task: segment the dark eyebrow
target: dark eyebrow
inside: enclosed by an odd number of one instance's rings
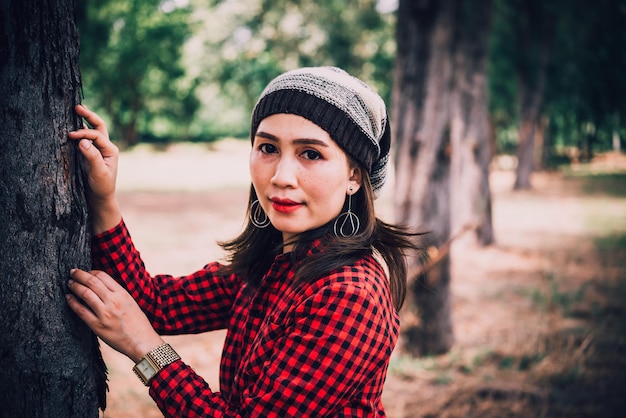
[[[255,135],[255,137],[260,137],[277,142],[278,140],[278,138],[272,134],[261,131],[257,131],[257,132]]]
[[[316,145],[325,147],[329,147],[327,143],[321,140],[313,138],[299,138],[292,141],[296,144],[305,145]],[[255,136],[260,137],[267,139],[271,141],[278,142],[278,138],[274,135],[263,131],[257,131]]]

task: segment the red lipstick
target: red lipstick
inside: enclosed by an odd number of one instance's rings
[[[292,212],[298,209],[302,204],[293,201],[289,199],[272,198],[271,200],[273,209],[277,211],[277,212],[288,213]]]

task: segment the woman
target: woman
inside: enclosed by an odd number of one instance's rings
[[[334,67],[296,69],[275,78],[263,91],[252,114],[251,131],[249,220],[241,235],[220,245],[229,253],[228,264],[213,262],[187,277],[149,276],[123,222],[114,192],[118,152],[109,139],[106,126],[98,116],[81,105],[76,110],[92,127],[69,133],[70,138],[78,141],[88,167],[93,229],[93,271],[72,270],[67,303],[101,339],[136,362],[135,372],[149,388],[151,395],[165,416],[285,417],[290,416],[385,417],[381,395],[389,360],[399,333],[398,313],[406,290],[403,250],[414,248],[410,234],[375,218],[373,202],[385,179],[389,156],[390,134],[384,101],[361,81]],[[159,335],[203,332],[224,328],[228,329],[220,366],[220,392],[213,389],[187,365]],[[377,258],[385,262],[389,278]]]

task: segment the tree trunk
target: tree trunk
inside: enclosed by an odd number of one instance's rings
[[[520,108],[520,124],[518,145],[517,152],[517,160],[516,177],[514,185],[514,190],[531,189],[531,175],[535,167],[535,137],[538,126],[540,114],[540,101],[539,92],[535,90],[531,92],[529,87],[524,81],[520,83],[520,95],[522,96]]]
[[[491,153],[490,133],[487,100],[486,66],[491,4],[491,0],[465,0],[419,1],[401,0],[399,4],[396,40],[398,49],[395,73],[392,109],[396,145],[395,156],[396,178],[395,209],[397,221],[427,231],[425,245],[438,253],[437,261],[413,281],[411,296],[418,312],[419,325],[405,330],[406,350],[415,355],[439,354],[448,351],[454,342],[451,308],[450,278],[451,266],[450,253],[443,249],[463,231],[470,228],[478,242],[485,245],[494,241],[491,214],[491,201],[488,176]]]
[[[619,133],[617,130],[613,131],[612,140],[612,147],[613,151],[617,154],[621,153],[621,148],[620,135]]]
[[[426,246],[440,248],[450,237],[450,175],[451,155],[450,132],[450,99],[453,76],[453,39],[452,26],[455,4],[454,0],[413,2],[409,0],[399,2],[396,42],[398,51],[395,72],[392,108],[392,116],[397,122],[395,126],[396,147],[395,156],[396,178],[395,209],[397,221],[428,231]],[[414,282],[411,292],[420,317],[420,328],[406,330],[406,350],[416,355],[422,355],[447,352],[454,342],[450,304],[450,261],[447,255],[427,273]]]
[[[452,97],[451,131],[452,153],[451,201],[452,205],[452,232],[454,237],[463,231],[469,230],[475,232],[462,235],[475,240],[481,245],[489,245],[495,241],[492,223],[491,198],[489,182],[489,167],[492,156],[488,106],[487,63],[491,16],[491,0],[473,0],[464,2],[457,15],[458,41],[455,57],[455,84]]]
[[[73,107],[79,101],[80,77],[78,66],[78,35],[74,26],[74,0],[21,0],[0,3],[0,24],[2,35],[0,42],[0,193],[1,213],[0,236],[3,241],[0,251],[0,354],[2,369],[0,384],[0,409],[2,417],[98,417],[98,409],[105,406],[106,373],[96,337],[67,307],[64,296],[70,268],[77,267],[89,269],[90,265],[88,218],[76,146],[68,142],[67,132],[80,126],[81,122],[74,114]]]
[[[520,111],[520,118],[519,139],[517,153],[517,160],[516,179],[514,185],[514,190],[531,189],[531,175],[535,167],[536,156],[535,149],[535,139],[538,132],[541,128],[541,123],[548,64],[550,60],[553,29],[553,20],[549,14],[549,6],[539,0],[529,0],[520,3],[521,8],[518,12],[520,17],[516,26],[520,55],[517,71],[518,75],[518,92]],[[538,56],[532,53],[538,49]]]

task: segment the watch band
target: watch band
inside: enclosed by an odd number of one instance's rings
[[[133,368],[134,373],[138,376],[145,386],[149,386],[150,381],[157,373],[159,371],[167,365],[181,358],[172,347],[168,343],[164,343],[147,353]],[[145,376],[138,366],[143,362],[146,362],[154,371],[150,377]]]
[[[172,347],[168,343],[164,343],[147,353],[146,356],[158,367],[157,371],[161,369],[165,366],[175,361],[180,359],[180,357]]]

